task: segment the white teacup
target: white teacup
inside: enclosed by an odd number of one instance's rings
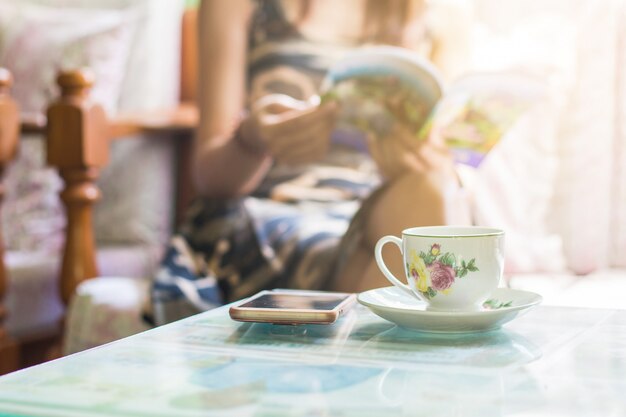
[[[394,285],[428,304],[430,310],[479,310],[498,285],[502,275],[503,268],[504,232],[498,229],[474,226],[432,226],[408,228],[402,232],[402,239],[395,236],[384,236],[377,243],[375,250],[375,258],[379,267],[387,279]],[[408,285],[395,277],[386,266],[382,257],[382,247],[389,242],[396,244],[402,253]]]

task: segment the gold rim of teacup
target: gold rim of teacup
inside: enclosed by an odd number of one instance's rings
[[[504,235],[504,231],[500,229],[477,226],[427,226],[425,227],[415,227],[406,229],[402,231],[402,235],[433,238],[463,238],[478,237],[497,236]],[[428,233],[427,230],[434,230],[436,229],[442,230],[466,229],[469,233],[446,234],[442,234],[443,232],[436,233],[432,232]],[[477,232],[469,232],[472,230],[476,230]],[[477,231],[482,230],[482,232]]]

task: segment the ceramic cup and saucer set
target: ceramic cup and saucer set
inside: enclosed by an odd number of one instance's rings
[[[360,293],[357,300],[379,316],[402,327],[418,331],[442,333],[461,333],[494,330],[541,302],[542,296],[531,292],[498,287],[503,272],[504,256],[504,232],[499,229],[471,226],[434,226],[409,228],[402,232],[402,238],[387,236],[380,239],[375,248],[375,259],[381,271],[393,285]],[[383,260],[382,249],[388,242],[398,246],[403,257],[406,280],[401,280],[393,275]]]

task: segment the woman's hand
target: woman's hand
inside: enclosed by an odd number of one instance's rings
[[[330,141],[330,135],[335,123],[337,106],[334,102],[320,105],[313,100],[306,102],[297,100],[283,94],[273,94],[262,98],[255,104],[250,115],[242,124],[240,131],[241,139],[247,145],[255,149],[269,153],[278,163],[293,165],[310,163],[321,159],[328,152]]]
[[[368,146],[373,159],[376,163],[380,172],[386,180],[392,180],[410,172],[424,173],[436,168],[447,168],[452,162],[451,156],[445,147],[431,140],[420,140],[413,135],[403,126],[396,124],[389,136],[380,139],[368,137]]]

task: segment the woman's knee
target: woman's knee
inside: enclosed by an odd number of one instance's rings
[[[430,171],[426,173],[409,173],[388,184],[384,193],[380,195],[369,214],[367,221],[367,239],[372,246],[380,237],[389,234],[399,234],[404,228],[419,226],[450,224],[470,224],[469,206],[465,192],[460,185],[456,176],[452,173],[440,171]]]

